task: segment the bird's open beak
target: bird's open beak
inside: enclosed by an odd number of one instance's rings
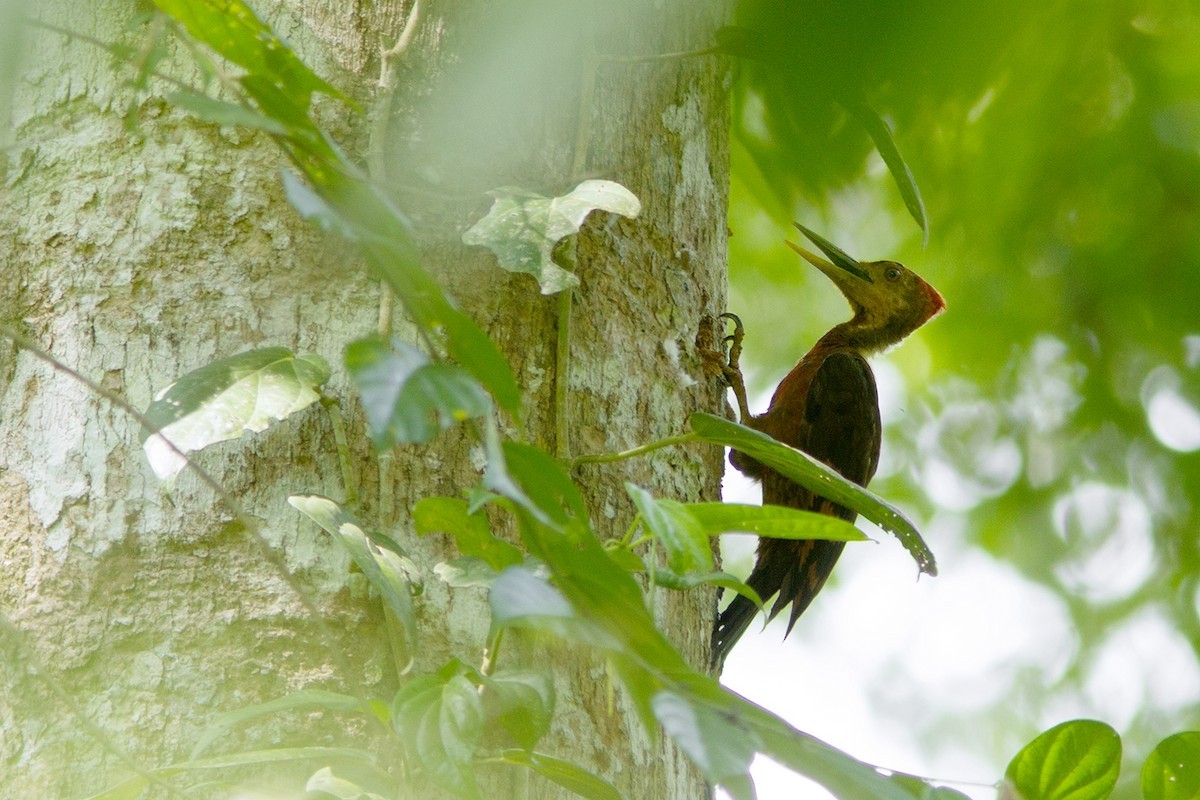
[[[828,261],[787,240],[788,246],[824,273],[840,286],[842,282],[834,268],[835,266],[869,283],[873,282],[870,276],[860,263],[819,235],[798,223],[794,223],[795,227],[817,246],[830,259]]]

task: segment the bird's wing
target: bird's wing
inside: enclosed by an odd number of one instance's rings
[[[876,386],[872,370],[863,356],[853,351],[836,351],[825,358],[809,386],[799,447],[813,457],[831,466],[847,479],[865,487],[877,469],[881,440],[881,427]]]
[[[836,351],[823,358],[809,385],[802,419],[794,421],[798,428],[798,447],[856,483],[866,486],[876,470],[880,451],[881,431],[876,385],[869,363],[856,351]],[[792,541],[763,538],[760,543],[756,572],[761,572],[760,581],[750,581],[764,598],[778,589],[778,597],[770,612],[771,618],[791,604],[788,632],[824,585],[844,547],[844,543],[819,540]],[[763,502],[813,511],[853,521],[856,513],[818,496],[777,474],[770,472],[763,477]]]

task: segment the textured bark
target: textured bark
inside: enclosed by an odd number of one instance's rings
[[[697,349],[724,303],[727,65],[714,57],[597,64],[592,102],[580,103],[587,54],[645,55],[704,47],[723,16],[712,4],[663,4],[653,9],[550,2],[501,11],[488,2],[424,4],[397,68],[395,96],[376,98],[380,42],[392,43],[412,10],[407,6],[296,1],[260,9],[318,71],[374,109],[371,127],[327,120],[388,184],[416,224],[428,265],[509,354],[525,392],[526,419],[507,421],[553,451],[557,299],[540,296],[531,277],[500,272],[488,251],[461,245],[461,232],[488,208],[482,191],[507,184],[559,193],[591,175],[620,181],[641,198],[645,210],[639,220],[596,219],[580,238],[568,382],[571,453],[614,451],[682,431],[688,412],[721,408],[722,394],[701,372]],[[284,503],[293,491],[342,496],[329,421],[317,406],[252,438],[208,448],[198,457],[259,521],[268,543],[334,624],[332,643],[222,503],[185,471],[169,492],[157,483],[139,451],[137,425],[105,400],[7,342],[0,344],[0,608],[22,632],[21,642],[0,634],[0,760],[8,789],[22,796],[84,797],[131,773],[86,733],[35,671],[67,688],[73,705],[145,767],[182,759],[211,715],[312,686],[389,698],[397,683],[377,610],[339,549]],[[346,341],[375,330],[380,292],[341,244],[325,240],[298,219],[281,195],[278,152],[262,136],[199,124],[157,99],[122,88],[108,57],[88,44],[32,29],[14,98],[0,229],[0,321],[22,329],[69,365],[142,408],[172,377],[226,355],[269,344],[322,354],[337,366]],[[535,657],[555,660],[560,709],[545,750],[584,763],[636,798],[698,797],[704,784],[672,747],[646,742],[633,715],[611,711],[603,663],[548,648]],[[429,446],[397,452],[391,477],[396,509],[379,509],[378,465],[356,434],[355,465],[369,509],[426,569],[456,553],[448,540],[412,536],[407,508],[424,495],[455,495],[478,481],[478,457],[463,432],[450,432]],[[716,499],[721,453],[697,447],[579,472],[601,535],[620,535],[634,515],[622,482],[633,481],[664,497]],[[478,659],[488,624],[484,593],[449,589],[430,574],[418,603],[423,636],[417,669],[434,668],[452,655]],[[705,663],[712,596],[660,593],[653,598],[660,622],[695,663]],[[39,18],[102,39],[117,39],[130,9],[122,3],[47,3]],[[343,743],[344,721],[292,719],[257,723],[221,748],[268,742]],[[545,782],[514,783],[506,772],[491,787],[502,796],[559,797],[563,792]],[[512,664],[534,651],[519,639],[500,656]],[[349,397],[344,373],[335,367],[333,390]],[[337,648],[349,674],[332,665],[330,647]]]

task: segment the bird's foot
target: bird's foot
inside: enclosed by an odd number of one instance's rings
[[[744,327],[740,318],[735,314],[727,312],[719,315],[719,319],[727,319],[733,321],[734,331],[723,339],[723,344],[728,346],[727,355],[723,350],[720,356],[720,372],[725,382],[734,392],[738,406],[739,420],[743,425],[749,424],[750,416],[746,395],[744,378],[740,369],[740,364],[744,335]]]

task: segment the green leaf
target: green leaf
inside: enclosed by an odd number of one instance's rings
[[[234,727],[261,716],[274,715],[288,710],[319,708],[343,712],[360,712],[364,710],[361,701],[353,696],[317,689],[304,689],[263,703],[236,709],[222,714],[208,724],[190,753],[189,760],[195,761],[216,741],[225,738]]]
[[[763,753],[784,766],[817,782],[841,800],[858,800],[869,797],[873,800],[911,800],[911,796],[899,785],[870,766],[819,740],[789,726],[780,719],[757,721],[750,726],[763,740]]]
[[[528,768],[556,784],[588,800],[624,800],[624,795],[608,782],[594,775],[576,764],[539,753],[513,749],[501,752],[501,758],[505,763]]]
[[[706,535],[738,533],[750,533],[763,537],[785,539],[820,539],[836,541],[865,541],[869,538],[849,522],[823,514],[775,505],[756,505],[713,502],[685,504],[685,508],[700,524]]]
[[[632,550],[619,544],[615,545],[610,543],[605,545],[605,552],[623,569],[631,573],[641,573],[646,572],[646,565],[640,556]]]
[[[429,497],[421,500],[412,509],[413,521],[417,533],[422,536],[434,533],[445,533],[453,536],[458,550],[465,556],[474,556],[481,559],[497,572],[522,562],[523,554],[519,548],[496,537],[491,531],[486,515],[481,513],[470,514],[466,501],[447,497]]]
[[[502,446],[505,464],[509,475],[519,483],[525,494],[543,513],[560,524],[565,524],[573,519],[584,522],[588,519],[586,507],[578,487],[556,460],[539,449],[528,445],[512,442],[504,442]]]
[[[1141,783],[1144,800],[1192,800],[1200,796],[1200,732],[1189,731],[1173,735],[1161,741],[1147,759],[1141,772]]]
[[[853,510],[886,530],[893,532],[913,557],[921,571],[930,575],[937,575],[936,561],[913,524],[897,509],[866,489],[848,480],[802,451],[779,442],[762,433],[722,418],[697,411],[688,418],[693,431],[704,441],[731,447],[742,452],[814,493]]]
[[[1090,720],[1075,720],[1058,725],[1044,732],[1023,748],[1008,765],[1005,775],[1006,788],[1025,800],[1106,800],[1115,786],[1120,768],[1121,744],[1118,734],[1107,724]]]
[[[687,507],[680,503],[669,499],[657,500],[645,490],[626,481],[625,488],[637,507],[647,527],[664,549],[670,570],[679,574],[698,572],[711,572],[714,566],[710,541],[700,524]]]
[[[709,585],[730,590],[749,598],[760,610],[763,606],[763,601],[755,590],[729,573],[721,572],[677,574],[669,570],[655,569],[653,573],[655,583],[672,590],[689,590],[700,586]]]
[[[496,718],[518,745],[527,750],[531,750],[549,729],[555,704],[555,693],[553,681],[549,675],[539,671],[523,669],[501,670],[484,678],[485,691],[483,695],[485,706],[489,707],[489,717]]]
[[[190,35],[251,74],[270,80],[306,107],[312,92],[319,91],[334,97],[342,97],[340,93],[310,70],[274,32],[257,18],[251,9],[239,0],[153,0],[158,8],[184,25]]]
[[[309,176],[316,188],[285,171],[284,183],[289,199],[302,217],[359,245],[372,271],[386,282],[416,324],[431,337],[442,330],[448,355],[465,369],[489,391],[501,407],[513,414],[519,413],[521,391],[510,365],[495,343],[471,318],[454,307],[435,280],[420,266],[420,255],[405,217],[369,184],[345,181],[339,184],[324,185],[315,177]]]
[[[294,356],[288,349],[275,347],[256,350],[219,360],[186,374],[160,392],[144,413],[156,432],[143,431],[141,441],[153,471],[162,480],[175,476],[186,463],[167,443],[171,443],[184,454],[214,443],[240,437],[244,431],[259,432],[275,420],[281,420],[319,400],[317,388],[330,378],[328,363],[318,355]]]
[[[909,167],[901,155],[886,121],[872,108],[866,102],[846,102],[845,107],[863,127],[871,138],[893,178],[900,192],[906,207],[923,232],[923,246],[928,245],[929,231],[927,213],[917,183]]]
[[[386,792],[372,791],[356,782],[334,775],[331,767],[323,767],[311,776],[304,787],[306,792],[320,792],[331,795],[339,800],[385,800],[395,794],[395,786],[386,787]]]
[[[448,309],[441,319],[445,330],[449,354],[491,392],[497,403],[506,410],[515,415],[520,411],[521,391],[511,367],[506,358],[495,343],[474,320],[456,309]]]
[[[967,795],[944,786],[933,786],[928,779],[913,775],[893,772],[890,777],[891,781],[904,787],[914,800],[972,800]]]
[[[665,731],[713,783],[741,785],[735,779],[749,777],[749,765],[760,746],[758,737],[740,725],[737,719],[720,713],[706,704],[670,691],[661,691],[652,698],[651,704],[655,715]]]
[[[224,769],[299,761],[351,761],[373,766],[375,760],[371,754],[361,749],[352,748],[314,747],[277,748],[249,751],[241,751],[205,758],[195,759],[150,770],[148,774],[162,778],[168,778],[191,770],[210,769]],[[135,800],[150,783],[150,779],[139,775],[100,793],[92,796],[89,800]]]
[[[139,775],[124,781],[89,797],[85,800],[137,800],[151,783],[149,778]]]
[[[465,556],[436,564],[433,569],[434,574],[447,585],[456,588],[472,588],[477,587],[490,588],[494,583],[499,574],[487,562],[477,557]]]
[[[482,702],[472,683],[462,674],[445,674],[420,675],[397,692],[393,707],[393,725],[399,734],[411,761],[436,784],[467,798],[479,797],[473,766],[474,754],[482,735],[484,718]]]
[[[417,640],[416,620],[409,583],[404,574],[411,568],[405,563],[405,557],[396,551],[397,545],[388,538],[385,543],[368,533],[358,521],[330,499],[315,495],[293,495],[288,498],[289,504],[310,518],[346,547],[351,557],[372,585],[380,592],[388,608],[399,622],[404,641],[399,643],[399,649],[407,655],[409,662],[398,666],[403,671],[410,666]]]
[[[568,641],[608,649],[619,649],[619,642],[596,625],[579,617],[560,591],[524,567],[511,567],[503,572],[494,582],[488,598],[495,624],[518,627],[551,633]]]
[[[241,751],[189,761],[154,771],[157,775],[168,771],[177,772],[194,769],[226,769],[235,767],[309,760],[346,760],[374,764],[374,757],[368,752],[360,749],[311,746],[307,747],[275,748],[250,751]]]
[[[552,294],[577,286],[579,282],[575,275],[554,263],[553,254],[555,246],[564,238],[578,232],[584,220],[592,210],[602,210],[633,218],[641,212],[641,201],[624,187],[611,181],[586,180],[566,195],[550,198],[514,187],[504,187],[488,193],[496,199],[487,214],[462,236],[464,244],[486,246],[496,254],[500,266],[507,271],[529,273],[538,280],[542,294]]]
[[[166,99],[175,105],[189,112],[203,121],[223,126],[235,126],[246,127],[280,135],[286,135],[290,132],[288,127],[278,120],[251,110],[239,105],[222,101],[193,91],[178,91],[167,94]]]
[[[487,394],[464,370],[454,365],[431,363],[424,353],[400,341],[393,341],[390,346],[379,338],[366,338],[351,342],[346,349],[345,364],[361,396],[373,442],[378,450],[385,450],[394,445],[428,442],[440,429],[445,430],[464,420],[486,414],[491,408]]]

